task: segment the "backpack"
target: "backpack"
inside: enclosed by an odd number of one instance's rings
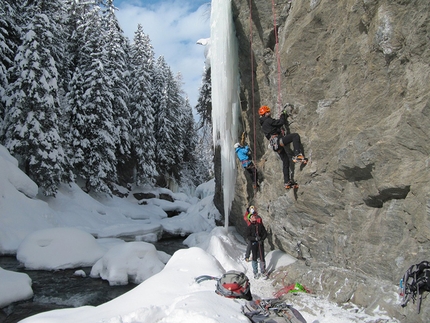
[[[410,299],[412,299],[414,304],[418,296],[417,309],[420,314],[420,309],[422,297],[422,293],[425,291],[430,292],[430,261],[423,261],[418,264],[412,265],[405,273],[403,277],[400,281],[400,287],[401,291],[400,295],[404,297],[403,298],[401,304],[402,308],[406,306]]]
[[[200,276],[195,279],[197,283],[207,280],[217,280],[216,288],[215,292],[220,295],[229,298],[242,298],[248,300],[252,300],[252,297],[250,289],[250,283],[248,277],[242,272],[231,270],[222,275],[220,278],[204,275]]]
[[[242,272],[231,270],[222,275],[222,276],[217,282],[216,288],[216,293],[223,296],[230,298],[243,298],[247,300],[252,300],[252,296],[250,290],[250,283],[248,277]]]
[[[273,299],[265,299],[247,302],[242,308],[242,311],[245,316],[248,317],[251,322],[256,323],[275,323],[279,322],[286,323],[306,323],[306,321],[299,311],[277,298]]]

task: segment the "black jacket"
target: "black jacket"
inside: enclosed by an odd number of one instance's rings
[[[261,223],[251,223],[247,228],[246,235],[248,240],[252,242],[258,241],[256,238],[258,235],[260,241],[261,241],[267,238],[267,232],[263,224]]]
[[[280,119],[274,119],[270,116],[263,116],[259,119],[262,130],[265,135],[267,139],[270,139],[272,135],[280,135],[282,126],[285,124],[286,118],[285,120],[285,116],[282,112]]]

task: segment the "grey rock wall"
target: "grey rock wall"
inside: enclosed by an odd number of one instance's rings
[[[415,315],[415,307],[411,305],[403,309],[397,304],[395,288],[404,272],[410,265],[425,259],[430,261],[430,180],[429,176],[430,126],[430,2],[399,0],[320,0],[300,1],[276,0],[274,8],[271,1],[232,0],[240,56],[242,123],[247,134],[247,141],[254,148],[262,184],[259,193],[254,193],[250,180],[240,168],[230,219],[232,224],[243,230],[242,215],[247,205],[256,204],[270,233],[267,248],[278,248],[294,256],[298,256],[297,247],[299,242],[303,260],[298,261],[296,274],[311,285],[323,272],[326,280],[319,289],[338,302],[352,300],[366,307],[380,305],[403,322],[426,322],[430,314],[430,299],[420,315]],[[297,191],[285,191],[283,187],[281,162],[275,153],[269,149],[258,123],[258,107],[269,104],[276,117],[286,102],[292,103],[289,131],[300,133],[305,153],[312,161],[303,168],[293,165],[294,176],[300,186]],[[340,279],[346,281],[342,298],[336,292]],[[376,282],[385,287],[373,288],[370,296],[368,285]],[[277,56],[276,38],[280,42]],[[275,18],[278,32],[275,36]]]

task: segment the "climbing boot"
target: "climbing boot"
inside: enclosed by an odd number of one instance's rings
[[[296,182],[295,184],[295,182],[291,180],[289,181],[288,182],[284,184],[285,189],[290,189],[295,187],[298,186]]]
[[[304,158],[303,154],[300,153],[298,154],[292,158],[293,162],[295,163],[300,162],[304,162],[305,160],[305,156]]]

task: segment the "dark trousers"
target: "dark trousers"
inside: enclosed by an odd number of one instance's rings
[[[284,181],[285,185],[290,179],[289,158],[289,157],[284,148],[289,144],[292,142],[293,143],[294,155],[298,155],[301,151],[301,143],[300,136],[296,133],[286,134],[285,136],[278,139],[279,150],[277,151],[281,159],[283,164],[283,169]],[[284,147],[280,146],[281,140]]]
[[[284,184],[286,184],[290,179],[289,161],[289,157],[283,147],[279,147],[281,148],[277,151],[282,161],[283,167]]]
[[[258,260],[260,260],[260,272],[263,274],[267,273],[266,272],[265,260],[264,251],[264,243],[265,242],[262,241],[258,242],[251,242],[252,262],[252,266],[254,275],[258,274]]]
[[[300,137],[298,133],[290,133],[292,134],[288,134],[280,139],[280,140],[284,146],[286,146],[292,142],[293,143],[294,155],[298,155],[301,151],[301,142]]]
[[[245,259],[249,259],[251,251],[251,246],[252,242],[250,241],[248,241],[248,242],[245,254]]]
[[[254,261],[258,261],[256,260],[260,259],[260,262],[265,262],[264,249],[264,245],[263,241],[259,241],[261,242],[251,242],[251,246],[252,260]]]
[[[249,174],[250,175],[254,185],[257,185],[258,181],[258,177],[257,170],[253,162],[251,162],[245,169]]]

